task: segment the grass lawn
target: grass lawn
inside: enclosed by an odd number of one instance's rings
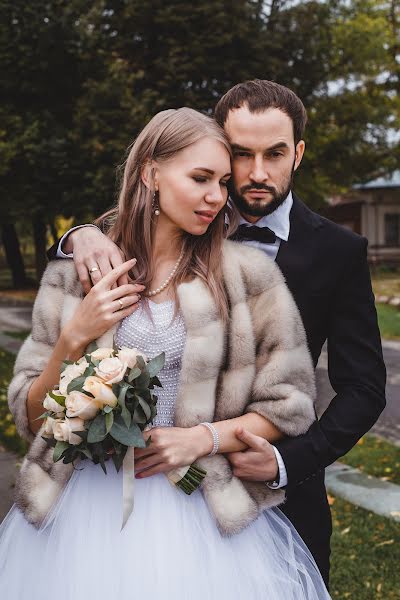
[[[395,340],[400,340],[400,309],[389,305],[381,304],[376,305],[378,316],[378,321],[381,334],[383,338]]]
[[[360,439],[354,448],[345,456],[340,459],[340,461],[350,466],[355,467],[368,474],[400,485],[400,447],[372,435],[367,435]]]
[[[387,600],[400,600],[400,524],[355,506],[338,498],[330,497],[333,522],[331,570],[331,587],[330,592],[333,599],[374,600],[378,599]]]
[[[371,271],[372,284],[375,295],[400,296],[400,269],[390,269],[378,268]]]

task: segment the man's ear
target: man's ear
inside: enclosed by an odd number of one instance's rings
[[[141,173],[141,179],[144,185],[150,190],[158,190],[158,170],[155,161],[147,161],[143,167]]]
[[[304,140],[300,140],[297,144],[295,150],[295,156],[294,171],[295,169],[296,171],[300,164],[304,154],[305,150],[305,144]]]

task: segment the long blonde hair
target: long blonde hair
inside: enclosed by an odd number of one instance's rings
[[[105,232],[120,248],[128,259],[134,257],[138,260],[132,274],[134,279],[148,289],[154,274],[154,267],[152,259],[152,249],[155,219],[152,208],[154,185],[149,189],[143,182],[141,177],[144,166],[154,160],[160,162],[170,160],[187,147],[206,137],[210,137],[222,143],[231,156],[230,144],[223,130],[213,119],[190,108],[184,107],[179,109],[170,109],[157,113],[141,132],[130,148],[128,156],[124,164],[124,171],[117,205],[98,219],[96,223],[102,225]],[[172,284],[175,292],[178,285],[197,276],[207,285],[214,298],[222,318],[227,320],[228,308],[221,267],[221,256],[223,239],[237,227],[237,217],[234,210],[228,203],[220,212],[203,235],[197,236],[183,232],[183,257]]]

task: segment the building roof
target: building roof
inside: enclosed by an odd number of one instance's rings
[[[357,184],[353,186],[353,189],[360,189],[358,190],[366,189],[389,188],[393,188],[400,187],[400,170],[396,170],[389,175],[385,177],[381,177],[363,184]]]

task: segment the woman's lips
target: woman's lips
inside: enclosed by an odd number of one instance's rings
[[[214,219],[215,218],[215,214],[214,213],[200,212],[195,212],[195,213],[200,220],[204,223],[210,224]]]

